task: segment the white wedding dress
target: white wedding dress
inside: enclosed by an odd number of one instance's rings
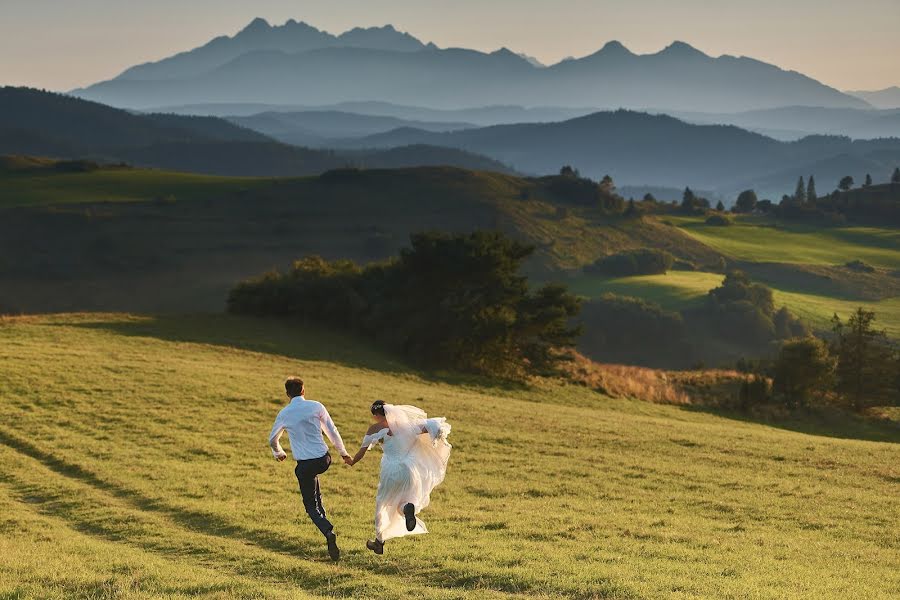
[[[389,427],[364,437],[362,446],[370,449],[381,441],[384,453],[382,458],[380,480],[376,496],[375,525],[376,539],[383,542],[396,537],[427,533],[427,529],[423,521],[418,518],[418,513],[429,505],[431,491],[443,481],[452,446],[446,441],[452,427],[442,418],[428,418],[425,412],[413,406],[385,405],[385,414]],[[407,503],[414,504],[416,514],[416,527],[411,531],[407,530],[403,509]]]

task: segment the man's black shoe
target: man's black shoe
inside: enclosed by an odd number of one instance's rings
[[[332,531],[327,534],[326,537],[328,548],[328,552],[331,560],[335,562],[339,561],[340,557],[340,550],[336,542],[336,534]]]
[[[406,521],[406,525],[407,531],[411,532],[416,528],[417,522],[415,515],[415,506],[411,503],[407,503],[404,507],[403,511],[405,516]]]
[[[378,555],[382,555],[384,551],[384,543],[376,539],[375,541],[369,540],[366,543],[366,547],[373,552]]]

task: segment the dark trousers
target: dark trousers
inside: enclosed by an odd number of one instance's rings
[[[326,517],[326,511],[322,504],[318,476],[328,470],[332,461],[330,454],[326,454],[320,458],[297,461],[295,472],[298,480],[304,507],[310,518],[323,534],[327,536],[332,531],[333,526]]]

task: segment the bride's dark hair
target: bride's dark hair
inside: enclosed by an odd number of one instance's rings
[[[384,407],[385,403],[383,400],[376,400],[371,406],[371,413],[374,415],[386,416]]]

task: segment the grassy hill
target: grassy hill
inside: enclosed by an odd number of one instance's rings
[[[652,220],[627,219],[606,216],[594,209],[575,206],[548,188],[543,181],[496,173],[443,168],[388,170],[344,170],[307,178],[225,178],[123,168],[101,169],[76,173],[61,172],[48,163],[41,168],[28,167],[28,159],[6,160],[7,170],[0,169],[0,257],[0,275],[5,281],[0,293],[0,310],[221,310],[227,290],[237,281],[311,253],[363,261],[386,258],[405,245],[411,232],[438,229],[459,232],[498,228],[538,246],[537,260],[529,266],[532,273],[545,275],[579,267],[616,250],[651,245],[665,248],[685,259],[701,264],[713,263],[719,255],[680,230]]]
[[[5,318],[0,327],[0,597],[235,598],[687,598],[893,598],[900,592],[897,433],[853,420],[814,436],[677,407],[610,399],[583,388],[544,382],[534,388],[502,388],[479,382],[426,378],[350,340],[286,323],[220,316],[152,317],[95,314]],[[339,530],[345,557],[336,566],[328,562],[319,534],[304,518],[290,465],[274,463],[265,442],[271,421],[284,400],[281,379],[299,373],[309,382],[309,395],[327,403],[349,446],[362,438],[372,398],[414,403],[452,421],[454,450],[447,478],[424,515],[431,534],[389,543],[383,558],[366,552],[378,467],[377,454],[352,470],[335,465],[322,481],[326,505]]]

